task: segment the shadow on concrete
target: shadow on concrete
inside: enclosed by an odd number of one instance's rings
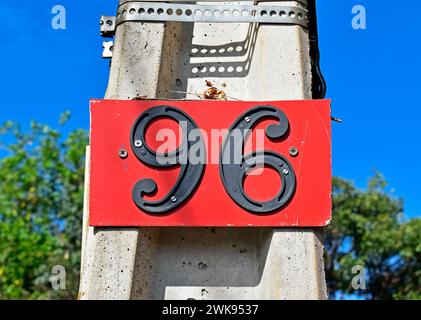
[[[194,23],[182,23],[172,22],[166,24],[163,42],[163,51],[161,55],[161,59],[159,79],[160,79],[157,94],[157,98],[174,99],[185,99],[186,95],[198,93],[187,93],[187,89],[188,79],[195,78],[208,78],[212,77],[223,78],[229,78],[246,77],[249,73],[254,53],[259,26],[257,23],[249,25],[247,34],[242,41],[226,43],[226,44],[214,46],[194,44]],[[206,59],[208,62],[194,62],[201,59]],[[230,56],[233,60],[229,61]]]
[[[132,299],[164,299],[167,287],[256,287],[260,283],[266,262],[272,235],[273,228],[212,228],[142,228],[146,229],[154,229],[154,242],[147,251],[137,249],[135,273],[132,291]],[[145,237],[140,235],[139,241],[144,241]],[[150,264],[144,267],[145,260]],[[145,279],[150,282],[145,285]]]

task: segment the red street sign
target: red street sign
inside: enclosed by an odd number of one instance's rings
[[[331,147],[330,100],[251,102],[202,100],[190,101],[169,101],[147,100],[133,101],[91,100],[91,107],[90,226],[230,226],[313,227],[326,226],[331,218]]]

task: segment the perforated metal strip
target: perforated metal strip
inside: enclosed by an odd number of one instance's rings
[[[144,2],[185,2],[183,3],[190,2],[197,2],[200,0],[139,0],[137,1]],[[282,2],[287,1],[292,2],[290,1],[295,1],[302,4],[306,6],[308,5],[308,0],[258,0],[258,2]],[[214,3],[221,2],[229,2],[230,0],[208,0],[205,2],[216,2]],[[132,0],[119,0],[119,5],[121,5],[128,2],[135,2]],[[249,1],[251,2],[253,0],[246,0],[245,1]],[[230,1],[237,2],[232,0]],[[204,0],[203,0],[201,1],[206,1]],[[244,1],[244,0],[242,0],[240,1]]]
[[[117,25],[127,21],[168,21],[191,22],[222,22],[226,23],[251,22],[281,24],[298,25],[307,28],[309,23],[307,10],[301,7],[294,6],[272,5],[267,4],[263,5],[240,5],[226,4],[204,5],[171,3],[141,2],[129,2],[120,6],[118,10],[116,22]]]

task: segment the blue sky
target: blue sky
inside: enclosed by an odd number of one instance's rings
[[[327,97],[333,99],[333,115],[344,120],[343,124],[333,124],[333,174],[352,180],[360,187],[364,187],[374,168],[383,173],[397,196],[404,198],[407,216],[421,216],[420,191],[421,172],[420,167],[421,148],[419,128],[419,119],[421,115],[421,104],[419,100],[421,65],[420,61],[419,20],[413,17],[421,10],[421,2],[417,0],[408,0],[403,7],[390,0],[318,0],[319,31],[322,69],[328,84]],[[0,86],[1,98],[0,121],[13,120],[25,125],[32,119],[53,125],[57,124],[60,114],[65,110],[71,110],[72,118],[66,129],[89,128],[88,100],[103,96],[108,78],[108,61],[101,59],[102,39],[99,35],[99,18],[101,14],[115,14],[117,0],[45,0],[41,1],[25,0],[2,0],[0,6],[0,28],[3,34],[0,64]],[[63,5],[67,11],[67,30],[55,30],[51,28],[51,8],[57,4]],[[363,4],[367,10],[367,30],[354,30],[351,25],[353,5]]]

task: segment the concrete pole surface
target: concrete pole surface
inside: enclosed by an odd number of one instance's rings
[[[252,299],[327,299],[323,257],[323,229],[227,228],[144,228],[89,228],[85,239],[82,272],[79,297],[83,299],[217,299],[231,300]],[[230,97],[242,100],[273,100],[312,99],[308,31],[300,26],[295,26],[236,23],[143,23],[127,22],[117,27],[107,95],[107,99],[131,99],[137,96],[146,96],[150,98],[177,98],[198,99],[195,95],[171,92],[177,91],[199,94],[205,91],[205,80],[212,81]],[[282,1],[283,4],[303,5],[293,1]]]

